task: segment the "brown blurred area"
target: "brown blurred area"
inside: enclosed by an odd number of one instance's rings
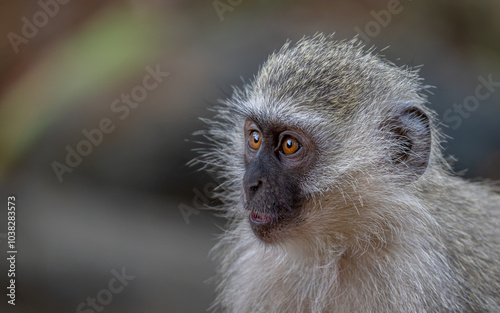
[[[360,29],[385,57],[399,65],[420,66],[424,83],[435,87],[429,95],[430,107],[437,111],[448,139],[445,152],[456,157],[455,169],[468,179],[482,178],[500,179],[500,87],[493,87],[488,97],[461,116],[452,110],[473,95],[482,78],[500,82],[500,1],[399,1],[398,12],[384,15],[393,1],[226,1],[135,0],[125,1],[9,1],[2,2],[0,13],[0,140],[0,200],[5,209],[8,195],[16,196],[17,259],[16,264],[16,307],[8,305],[6,295],[0,303],[0,312],[163,312],[204,312],[214,298],[213,266],[207,255],[223,222],[201,208],[210,201],[209,189],[214,185],[212,178],[185,165],[195,154],[191,149],[199,147],[191,133],[204,127],[198,117],[211,117],[209,106],[231,94],[231,85],[242,86],[242,79],[250,80],[269,53],[280,48],[288,38],[294,41],[317,32],[334,33],[337,39],[352,38]],[[7,287],[7,212],[3,209],[0,218],[0,285]],[[120,292],[109,293],[112,271],[121,272],[134,276]],[[68,148],[82,155],[68,157]],[[89,298],[96,298],[96,308],[88,304]]]

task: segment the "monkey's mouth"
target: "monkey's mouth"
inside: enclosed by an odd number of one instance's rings
[[[286,223],[286,217],[281,214],[277,212],[263,212],[255,210],[251,210],[249,214],[249,222],[252,230],[258,239],[266,243],[270,244],[274,243],[283,239],[283,231]]]
[[[271,224],[275,222],[277,222],[278,219],[276,214],[266,213],[262,212],[258,212],[254,210],[252,210],[249,215],[249,218],[252,223],[258,225],[266,225]]]

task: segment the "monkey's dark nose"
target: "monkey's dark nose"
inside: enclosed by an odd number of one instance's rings
[[[249,183],[248,186],[249,195],[252,196],[254,195],[261,186],[262,185],[262,181],[260,180],[256,180],[256,181]]]

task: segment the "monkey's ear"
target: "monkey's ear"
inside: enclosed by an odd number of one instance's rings
[[[431,131],[429,119],[425,112],[416,107],[408,107],[399,112],[384,125],[384,130],[388,133],[391,149],[389,149],[391,162],[400,170],[412,174],[415,179],[424,173],[428,165],[431,149]]]

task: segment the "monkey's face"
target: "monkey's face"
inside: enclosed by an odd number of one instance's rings
[[[246,145],[245,150],[245,173],[243,181],[244,208],[248,213],[248,218],[252,229],[256,236],[265,242],[270,243],[279,240],[281,232],[300,221],[301,209],[308,197],[303,191],[299,184],[304,176],[315,161],[316,155],[313,141],[306,133],[297,128],[289,128],[276,124],[258,125],[255,121],[247,120],[244,127]]]
[[[290,120],[297,121],[293,117],[265,118],[247,119],[244,125],[244,169],[242,198],[251,228],[259,239],[267,243],[275,243],[294,238],[307,239],[303,235],[338,239],[357,227],[362,228],[380,218],[380,225],[390,220],[390,208],[383,213],[371,207],[391,208],[389,204],[381,204],[387,195],[391,195],[395,188],[402,188],[422,175],[427,166],[430,152],[430,131],[427,116],[417,107],[392,112],[383,118],[373,118],[371,122],[351,120],[326,123],[309,113],[310,124],[318,123],[318,127],[329,128],[329,131],[307,128],[302,121],[290,126]]]

